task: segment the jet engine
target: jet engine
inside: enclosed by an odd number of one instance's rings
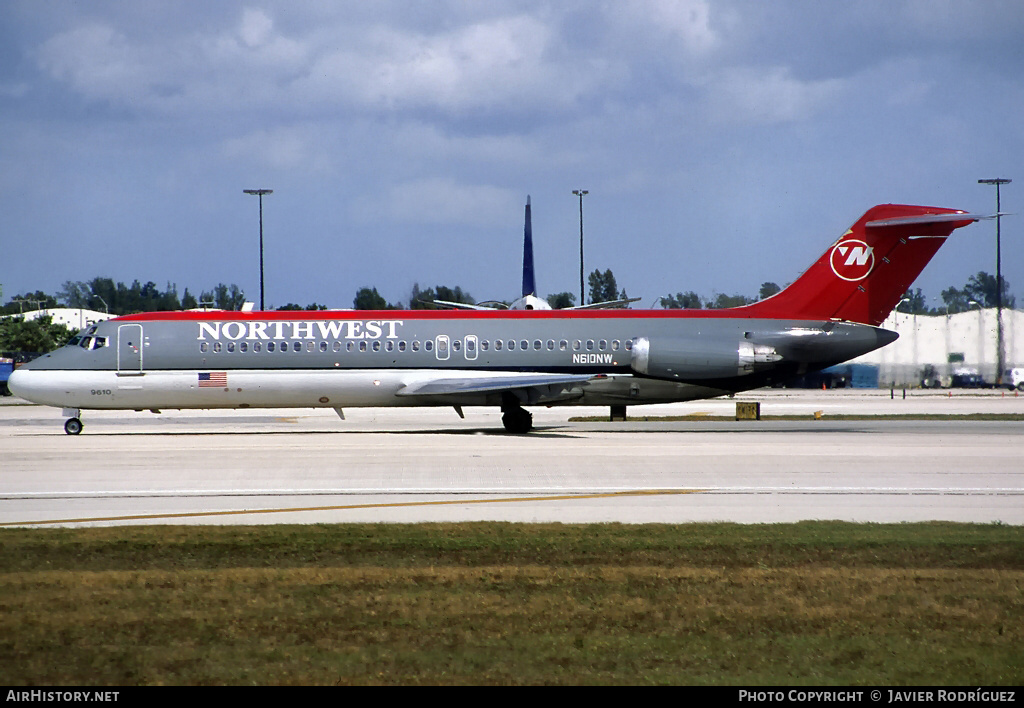
[[[664,379],[688,381],[725,378],[746,375],[779,361],[783,358],[773,346],[744,341],[659,339],[652,341],[646,337],[637,337],[632,341],[631,368],[641,374]]]

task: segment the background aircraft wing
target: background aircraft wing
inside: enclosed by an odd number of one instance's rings
[[[423,302],[446,308],[455,309],[482,310],[490,310],[495,308],[465,303],[461,303],[439,300],[431,300],[429,301],[421,301]]]
[[[622,307],[630,303],[639,301],[642,298],[636,297],[638,298],[631,298],[608,301],[570,307],[562,309],[569,310],[594,309],[608,309]]]

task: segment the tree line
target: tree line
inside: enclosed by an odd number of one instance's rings
[[[152,280],[142,285],[138,279],[127,285],[101,276],[88,281],[67,281],[55,295],[38,291],[14,296],[0,308],[0,313],[5,315],[58,307],[82,308],[104,312],[114,316],[141,312],[186,310],[206,307],[227,310],[240,310],[246,300],[244,292],[235,284],[220,284],[195,296],[187,287],[180,297],[176,285],[169,282],[163,291]],[[931,304],[919,288],[908,290],[898,307],[899,312],[914,314],[952,314],[978,308],[996,307],[998,291],[996,277],[983,270],[969,278],[963,287],[952,286],[942,291],[939,298],[932,298]],[[478,304],[469,292],[458,286],[437,285],[425,288],[414,282],[409,299],[404,302],[388,302],[375,287],[365,286],[357,289],[351,308],[358,310],[435,309],[442,307],[434,301]],[[656,301],[662,309],[717,309],[746,305],[765,299],[782,290],[775,282],[764,282],[756,297],[718,293],[706,298],[691,290],[659,297]],[[609,270],[594,270],[588,277],[589,290],[586,304],[627,299],[626,289],[618,287],[614,274]],[[576,306],[576,294],[566,291],[547,295],[547,299],[554,309]],[[1009,308],[1016,306],[1006,278],[1000,278],[1002,306]],[[274,309],[281,310],[327,310],[327,306],[316,303],[301,305],[290,302]],[[509,305],[509,301],[490,301],[486,304]]]

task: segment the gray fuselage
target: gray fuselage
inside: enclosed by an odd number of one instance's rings
[[[72,408],[184,408],[309,406],[498,405],[507,391],[530,387],[530,395],[520,395],[521,403],[602,405],[655,403],[705,398],[755,388],[839,363],[877,348],[896,338],[893,333],[866,325],[825,321],[780,320],[716,315],[715,311],[643,311],[621,310],[558,312],[411,311],[223,312],[150,313],[113,319],[90,327],[64,347],[20,368],[12,382],[12,391],[41,403]],[[517,376],[570,375],[591,378],[547,389],[515,385]],[[479,391],[491,379],[503,385]]]

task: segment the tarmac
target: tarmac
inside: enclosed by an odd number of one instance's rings
[[[829,390],[763,389],[731,398],[630,408],[628,422],[570,421],[579,416],[607,416],[608,408],[533,408],[535,431],[523,436],[504,433],[497,409],[466,409],[463,420],[451,409],[346,409],[343,421],[332,410],[192,411],[84,411],[82,435],[64,435],[61,410],[0,398],[0,527],[154,524],[245,524],[457,521],[675,523],[702,521],[773,523],[825,519],[871,522],[943,521],[1024,524],[1024,425],[1023,421],[886,418],[904,415],[1024,414],[1024,394],[992,390]],[[759,402],[762,420],[734,420],[737,402]],[[682,420],[633,420],[633,416],[690,416]],[[873,416],[845,421],[834,416]]]

